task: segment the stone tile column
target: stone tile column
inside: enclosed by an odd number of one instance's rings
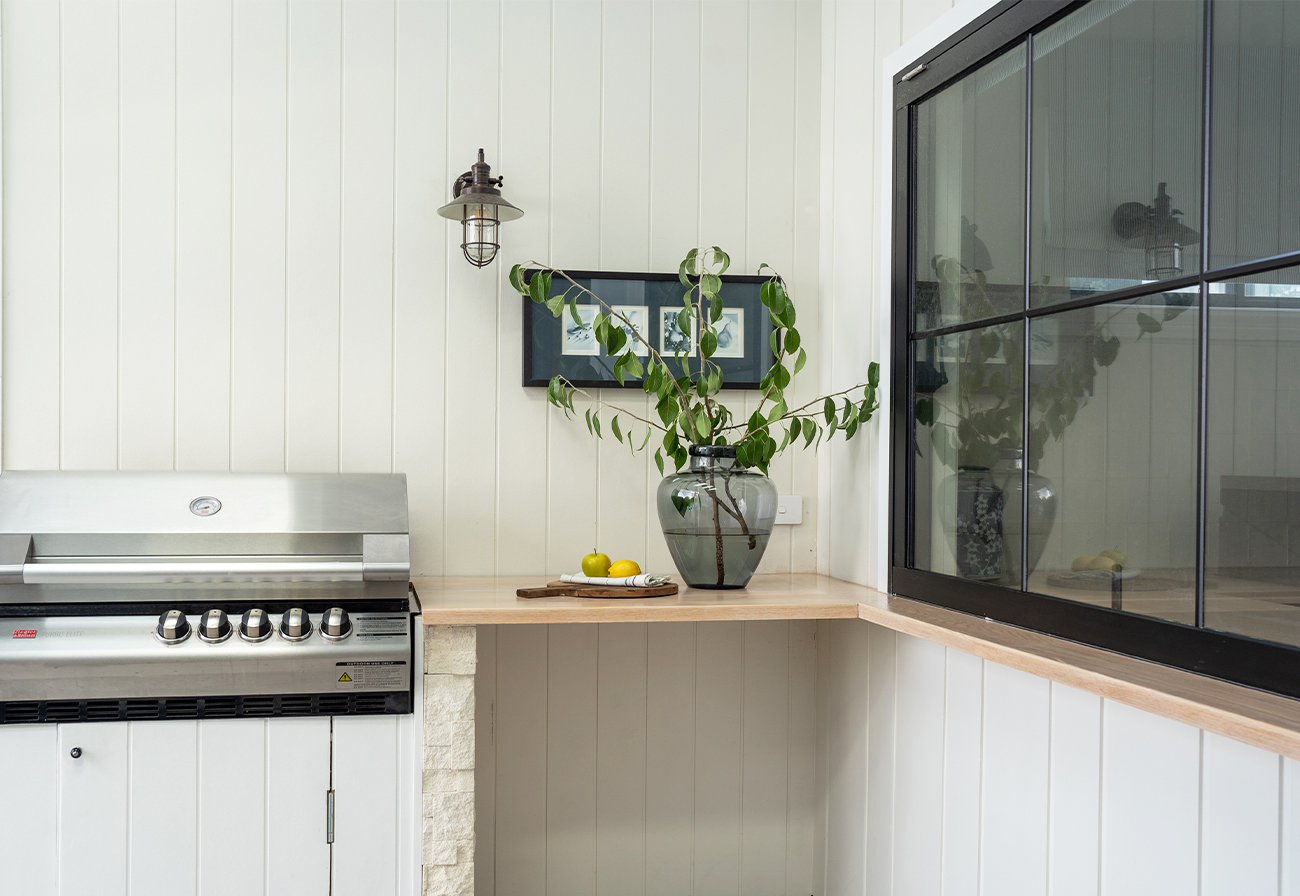
[[[472,626],[426,626],[424,638],[423,855],[425,896],[472,896],[474,889],[475,806],[474,800],[476,628]]]

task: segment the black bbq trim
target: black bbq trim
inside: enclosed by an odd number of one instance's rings
[[[1300,647],[1260,640],[1204,627],[1204,483],[1198,480],[1197,625],[1188,625],[1073,601],[911,568],[915,463],[911,355],[917,339],[1167,292],[1199,285],[1202,359],[1198,400],[1198,475],[1205,478],[1205,325],[1209,303],[1204,285],[1300,265],[1300,251],[1209,269],[1208,249],[1203,246],[1201,265],[1193,274],[1157,283],[1146,283],[991,318],[964,322],[913,333],[912,249],[914,245],[915,121],[911,108],[998,54],[1085,4],[1084,0],[1009,0],[998,4],[958,32],[894,74],[894,143],[892,200],[891,347],[892,390],[890,464],[889,589],[890,593],[1091,646],[1300,700]],[[1205,0],[1202,141],[1202,234],[1207,247],[1212,238],[1209,207],[1211,100],[1209,74],[1212,63],[1212,0]],[[1032,159],[1032,133],[1028,134],[1027,167]]]
[[[409,598],[350,601],[330,600],[289,600],[279,601],[218,599],[194,601],[133,603],[134,602],[0,604],[0,618],[13,617],[136,616],[160,615],[167,610],[178,609],[188,615],[198,615],[210,609],[219,608],[231,616],[242,615],[247,609],[258,608],[277,615],[297,606],[311,613],[320,613],[339,605],[350,613],[375,612],[411,614]]]
[[[196,697],[134,698],[78,700],[0,701],[0,724],[117,721],[142,721],[186,719],[305,717],[314,716],[405,714],[412,713],[413,701],[411,691],[396,692],[342,692],[315,694],[227,695]]]

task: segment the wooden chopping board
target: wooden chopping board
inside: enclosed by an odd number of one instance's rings
[[[614,598],[639,598],[669,596],[678,593],[680,587],[675,583],[652,587],[608,586],[585,585],[553,581],[542,587],[517,589],[517,596],[521,598],[538,598],[560,596],[607,599]]]

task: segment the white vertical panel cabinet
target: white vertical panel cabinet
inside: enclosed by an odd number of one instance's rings
[[[399,867],[414,851],[399,847],[398,838],[418,835],[401,818],[420,785],[406,771],[417,745],[410,717],[381,716],[331,719],[225,720],[84,723],[0,726],[0,862],[5,870],[0,892],[39,896],[327,896],[407,894],[418,890],[418,871]],[[327,843],[327,792],[333,788],[337,796],[334,845]]]

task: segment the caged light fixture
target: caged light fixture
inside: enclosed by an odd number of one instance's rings
[[[497,188],[503,181],[502,177],[490,178],[490,166],[484,161],[484,151],[480,147],[477,161],[470,170],[459,176],[453,186],[453,201],[440,208],[438,213],[445,218],[463,222],[463,240],[461,246],[465,257],[474,267],[484,268],[493,261],[499,248],[498,229],[500,223],[517,219],[523,215],[523,211],[504,199]]]

